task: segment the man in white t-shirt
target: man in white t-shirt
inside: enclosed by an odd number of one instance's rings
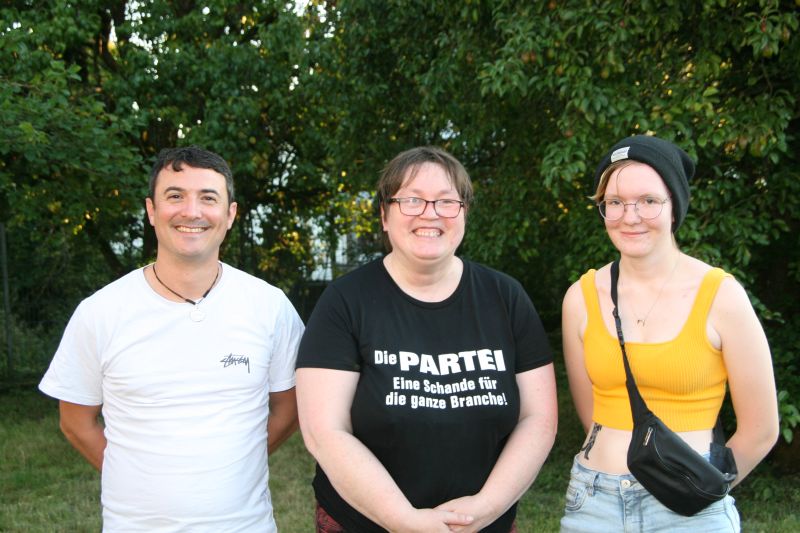
[[[297,429],[294,366],[303,323],[281,290],[219,261],[219,248],[237,213],[230,166],[219,155],[194,147],[162,150],[152,170],[146,208],[158,240],[157,261],[116,280],[82,302],[71,318],[50,367],[39,385],[43,392],[60,400],[60,425],[67,439],[101,474],[104,531],[245,531],[276,532],[268,483],[267,456]]]

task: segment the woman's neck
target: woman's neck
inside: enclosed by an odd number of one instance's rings
[[[424,266],[416,265],[411,266],[396,254],[390,253],[383,260],[384,267],[395,282],[406,293],[419,300],[431,302],[441,301],[452,295],[460,281],[463,270],[463,262],[458,258],[452,255],[445,261],[433,263]]]
[[[654,281],[660,280],[672,275],[682,254],[678,248],[673,246],[661,253],[657,254],[650,254],[645,257],[635,257],[623,256],[620,260],[620,276],[630,281],[648,283]]]

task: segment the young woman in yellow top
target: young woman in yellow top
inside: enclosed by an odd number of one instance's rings
[[[610,239],[620,253],[619,308],[631,368],[640,391],[649,408],[698,452],[708,456],[713,430],[728,384],[736,417],[736,431],[727,442],[738,465],[737,484],[766,456],[778,436],[778,416],[774,379],[768,342],[744,289],[730,275],[680,251],[674,235],[687,213],[689,201],[688,181],[694,173],[694,163],[684,151],[668,141],[648,136],[635,136],[624,139],[612,147],[599,166],[595,176],[595,199]],[[610,293],[610,265],[589,271],[567,291],[562,305],[563,347],[572,398],[588,437],[574,460],[561,532],[652,531],[740,531],[739,517],[730,495],[689,518],[673,513],[647,492],[628,471],[626,457],[633,427],[621,353],[615,330]]]

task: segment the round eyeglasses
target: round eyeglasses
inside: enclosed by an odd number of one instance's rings
[[[434,210],[439,217],[446,218],[454,218],[458,216],[465,204],[463,201],[451,199],[426,200],[418,197],[406,197],[404,198],[391,198],[386,201],[388,203],[397,203],[402,214],[409,216],[417,216],[423,214],[428,204],[433,204]]]
[[[663,200],[648,196],[638,198],[635,202],[626,203],[618,199],[601,200],[597,205],[601,215],[605,219],[611,221],[615,221],[624,217],[626,206],[633,205],[636,214],[641,218],[649,220],[657,217],[661,214],[664,204],[670,201],[669,198]]]

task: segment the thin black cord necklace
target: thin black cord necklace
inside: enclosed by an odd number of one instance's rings
[[[198,308],[198,304],[204,300],[213,288],[218,278],[220,269],[218,265],[216,272],[215,277],[208,289],[204,293],[201,298],[195,301],[185,297],[166,285],[160,278],[157,273],[155,263],[152,266],[153,273],[158,282],[165,288],[176,296],[182,299],[186,302],[191,304],[195,307],[190,314],[190,317],[193,321],[198,322],[202,321],[205,317],[205,313]]]

